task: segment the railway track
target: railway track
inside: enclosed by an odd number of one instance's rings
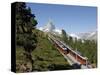
[[[74,64],[74,66],[78,66],[80,68],[85,69],[92,68],[91,64],[89,62],[87,57],[84,57],[79,54],[73,50],[67,45],[63,42],[54,37],[50,35],[48,35],[48,38],[52,44],[56,45],[55,46],[64,57],[69,63],[69,64],[73,66]]]

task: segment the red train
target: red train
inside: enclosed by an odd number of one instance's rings
[[[52,40],[57,48],[59,48],[59,49],[62,53],[66,55],[69,54],[75,58],[78,62],[80,62],[81,65],[86,65],[87,63],[87,58],[82,56],[73,50],[68,47],[67,47],[60,42],[61,41],[55,40],[52,39]]]

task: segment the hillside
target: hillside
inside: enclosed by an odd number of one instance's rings
[[[34,57],[35,59],[34,65],[33,63],[35,69],[38,70],[42,71],[51,70],[55,70],[59,68],[54,67],[54,65],[58,67],[60,68],[58,69],[70,69],[71,67],[71,65],[70,67],[68,63],[64,58],[58,51],[51,43],[48,39],[46,34],[41,31],[38,30],[36,31],[38,42],[36,49],[33,51],[32,55],[33,59]]]
[[[17,46],[16,51],[16,62],[17,66],[16,68],[17,72],[22,72],[21,67],[24,65],[21,65],[27,63],[28,65],[28,69],[29,67],[31,71],[33,69],[33,71],[41,71],[56,70],[61,70],[72,69],[72,67],[68,64],[67,60],[64,59],[64,58],[58,51],[51,43],[48,39],[46,34],[43,32],[39,30],[33,30],[33,33],[36,34],[37,40],[37,45],[35,49],[33,51],[31,55],[32,55],[33,65],[32,63],[33,67],[32,69],[31,62],[32,61],[26,58],[24,48],[20,46]],[[25,68],[25,65],[24,66]]]

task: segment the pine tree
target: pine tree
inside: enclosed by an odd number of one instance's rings
[[[30,71],[32,71],[34,67],[33,66],[34,61],[33,61],[31,53],[32,53],[32,52],[36,47],[37,43],[36,34],[35,34],[31,31],[34,29],[35,30],[37,23],[37,21],[35,19],[35,15],[31,13],[31,9],[29,7],[27,8],[26,4],[23,2],[17,2],[16,5],[16,42],[17,46],[22,46],[24,49],[25,53],[24,54],[26,58],[25,60],[28,59],[26,60],[31,60],[26,62],[26,63],[31,62],[32,68]]]
[[[63,28],[62,30],[62,38],[65,43],[69,42],[68,41],[68,37],[66,32]]]

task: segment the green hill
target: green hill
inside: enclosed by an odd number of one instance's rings
[[[49,70],[50,70],[49,67],[52,67],[51,71],[52,70],[55,69],[56,71],[56,67],[52,66],[55,65],[59,66],[60,65],[61,66],[62,65],[64,70],[65,69],[69,69],[69,67],[70,67],[68,63],[64,58],[53,45],[48,39],[46,34],[41,31],[38,30],[36,31],[38,43],[36,48],[32,53],[32,57],[35,58],[35,61],[33,65],[34,65],[35,69],[40,70],[44,70],[42,71]],[[65,66],[67,66],[67,67],[63,67]],[[61,69],[60,66],[59,69]]]
[[[22,72],[21,66],[23,69],[23,63],[25,68],[26,63],[27,65],[28,63],[29,70],[36,71],[41,71],[56,70],[61,70],[72,69],[72,67],[68,64],[67,60],[64,59],[64,58],[59,52],[48,39],[46,34],[43,32],[35,29],[34,31],[33,29],[33,33],[36,34],[37,40],[37,45],[36,47],[31,54],[32,59],[29,60],[25,55],[25,51],[23,47],[21,46],[17,46],[16,49],[16,62],[17,66],[16,68],[17,72]],[[32,65],[31,60],[33,60],[33,64]]]

